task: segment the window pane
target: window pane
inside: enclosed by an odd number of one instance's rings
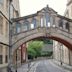
[[[41,27],[43,27],[43,18],[41,18]]]
[[[26,29],[24,30],[29,30],[29,25],[30,25],[28,21],[26,20],[23,24],[24,28]],[[25,28],[25,27],[26,27],[27,28]]]
[[[6,30],[6,35],[7,37],[9,33],[8,29],[9,30],[8,22],[6,20],[6,25],[5,32]]]
[[[9,12],[9,3],[8,2],[10,1],[6,0],[6,11]]]
[[[47,25],[47,27],[50,27],[50,22],[48,22]]]
[[[3,58],[2,54],[1,56],[0,54],[0,64],[2,64]]]
[[[13,6],[11,6],[10,9],[10,17],[13,18],[14,16],[13,10]]]
[[[19,33],[21,29],[21,27],[19,23],[17,23],[16,26],[16,33]]]
[[[59,20],[59,27],[63,27],[63,21],[61,20]]]
[[[8,55],[6,55],[5,58],[5,63],[9,62],[8,61]]]
[[[3,51],[2,52],[3,48],[3,47],[0,43],[0,55],[1,55]]]
[[[69,23],[67,21],[66,26],[65,28],[69,30]]]
[[[31,29],[34,29],[34,24],[31,24]]]
[[[48,23],[50,23],[50,17],[48,13],[45,14],[46,20],[46,25],[48,28]],[[50,26],[50,25],[49,24],[49,26]]]
[[[17,33],[21,32],[20,31],[20,27],[17,27]]]
[[[9,47],[7,46],[5,47],[6,55],[8,55],[8,51]]]
[[[0,15],[0,34],[3,34],[3,19]]]
[[[32,22],[33,25],[34,23],[34,28],[36,28],[36,19],[33,19]]]
[[[22,31],[26,31],[27,30],[27,26],[25,25],[22,26]]]

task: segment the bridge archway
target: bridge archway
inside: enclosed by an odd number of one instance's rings
[[[42,28],[36,28],[36,29],[33,29],[28,31],[25,31],[22,33],[17,34],[17,36],[15,35],[13,38],[13,44],[12,44],[12,55],[14,51],[16,50],[18,47],[24,43],[30,40],[35,39],[35,38],[42,38],[42,37],[45,38],[46,37],[46,38],[49,38],[57,41],[64,44],[65,46],[67,46],[69,49],[72,50],[72,39],[71,36],[72,36],[72,34],[62,30],[55,27],[54,29],[53,27],[46,28],[46,29],[42,27]],[[65,35],[64,35],[65,34]],[[15,36],[16,36],[16,37]],[[16,39],[15,39],[16,38]]]
[[[14,51],[18,48],[23,44],[32,40],[37,39],[45,39],[46,38],[54,40],[59,42],[66,46],[68,49],[72,50],[72,44],[69,42],[61,38],[53,36],[45,36],[41,35],[43,36],[32,37],[29,39],[25,41],[21,41],[23,42],[19,45],[18,46],[18,47],[14,49],[13,50],[13,54],[14,52]]]
[[[13,28],[12,32],[13,30],[12,37],[12,49],[11,53],[13,56],[13,52],[24,43],[33,39],[40,38],[47,38],[58,41],[59,42],[63,44],[69,48],[71,51],[72,49],[72,20],[57,14],[57,12],[56,12],[52,9],[48,7],[44,8],[35,14],[34,14],[27,16],[14,19],[13,22],[14,22],[12,28],[13,26]],[[33,26],[32,28],[30,27],[32,24]],[[37,19],[35,20],[33,22],[33,19]]]
[[[43,34],[42,36],[38,36],[33,38],[33,37],[27,40],[25,42],[24,41],[19,45],[20,46],[16,48],[13,50],[13,55],[14,55],[14,52],[23,44],[32,40],[35,40],[35,39],[46,39],[47,37],[48,39],[54,40],[59,42],[61,43],[64,45],[69,49],[72,50],[72,44],[71,44],[67,41],[63,39],[58,37],[55,37],[55,36],[47,36],[46,35],[44,36]],[[13,56],[14,57],[14,56]],[[13,58],[12,58],[13,59]]]

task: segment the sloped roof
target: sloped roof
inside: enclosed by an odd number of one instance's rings
[[[14,21],[18,21],[24,19],[30,18],[38,15],[38,12],[39,14],[42,10],[49,11],[47,10],[52,11],[56,13],[58,13],[56,11],[49,7],[48,8],[48,4],[47,7],[42,8],[41,10],[37,11],[37,13],[31,14],[26,16],[15,18],[11,19]]]
[[[31,14],[26,16],[15,18],[12,19],[12,21],[18,21],[29,18],[36,16],[37,16],[37,13],[33,14]]]
[[[25,19],[26,19],[37,16],[38,14],[39,13],[43,10],[49,12],[47,11],[53,12],[58,15],[56,16],[59,17],[63,19],[65,19],[72,22],[72,20],[64,16],[62,16],[58,14],[57,13],[56,11],[51,8],[47,5],[47,6],[38,11],[36,12],[38,13],[31,14],[26,16],[15,18],[12,19],[13,22],[19,21]]]
[[[64,16],[62,16],[58,14],[57,17],[59,17],[68,21],[72,22],[72,19],[70,19]]]

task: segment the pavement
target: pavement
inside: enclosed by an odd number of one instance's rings
[[[24,64],[16,70],[18,71],[16,72],[29,72],[30,68],[34,65],[35,62],[29,62]]]
[[[32,67],[30,72],[72,72],[72,71],[70,71],[59,66],[53,63],[52,60],[43,60],[41,61],[36,62],[38,63],[34,63],[36,64]]]
[[[58,60],[53,60],[53,64],[54,63],[59,66],[71,71],[72,72],[72,66],[68,65],[69,64],[62,63],[62,64],[61,66],[61,62],[57,61]]]
[[[20,68],[18,68],[17,72],[72,72],[72,71],[69,70],[59,66],[54,63],[53,60],[49,59],[51,60],[44,60],[36,61],[22,65]]]

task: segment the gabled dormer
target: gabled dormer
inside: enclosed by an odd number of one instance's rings
[[[39,14],[43,14],[47,13],[56,15],[58,13],[56,11],[51,8],[47,5],[47,6],[43,8],[39,11],[37,11],[38,14],[41,15]]]

